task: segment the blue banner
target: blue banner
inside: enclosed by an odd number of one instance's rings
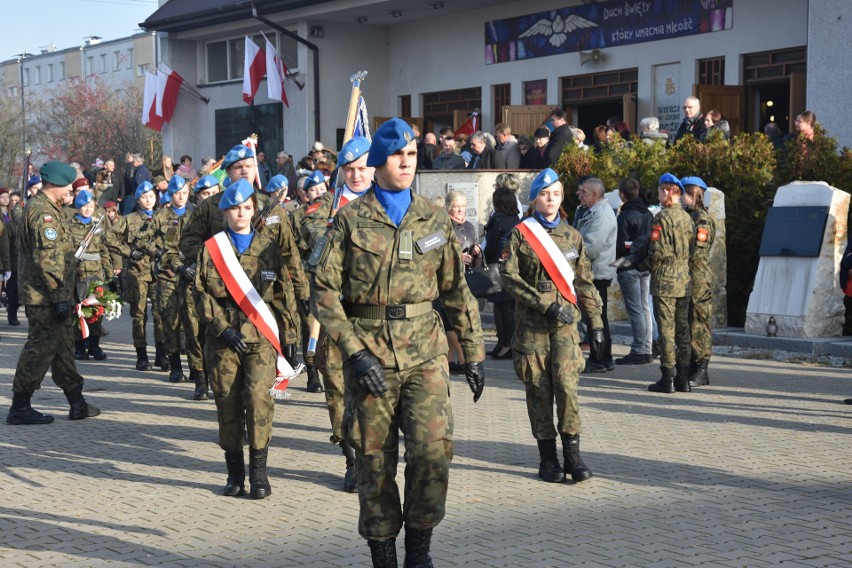
[[[719,31],[732,28],[732,0],[640,0],[635,1],[615,0],[607,2],[578,6],[485,23],[485,64],[528,59],[572,52],[653,41]]]

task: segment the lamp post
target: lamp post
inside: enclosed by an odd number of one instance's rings
[[[24,85],[24,60],[33,55],[27,52],[24,52],[15,56],[19,62],[20,80],[21,114],[22,126],[22,146],[24,159],[23,166],[21,188],[22,196],[26,195],[27,167],[27,160],[26,158],[28,146],[27,141],[27,127]]]

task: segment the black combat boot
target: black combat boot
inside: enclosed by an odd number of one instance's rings
[[[194,400],[200,401],[208,399],[208,381],[205,372],[201,370],[190,370],[190,381],[195,384]]]
[[[368,540],[368,544],[370,548],[373,568],[398,568],[395,540],[395,537],[385,541]]]
[[[315,365],[310,364],[306,366],[306,371],[308,376],[306,390],[311,393],[316,393],[323,392],[323,387],[319,377],[319,373]]]
[[[249,476],[251,485],[250,494],[253,499],[263,499],[271,495],[271,487],[268,480],[266,471],[267,463],[268,448],[258,449],[249,449]]]
[[[412,528],[406,524],[405,531],[405,555],[404,568],[433,568],[433,564],[429,552],[432,534],[432,529],[418,530]]]
[[[689,372],[688,367],[681,365],[676,365],[676,374],[674,380],[674,387],[677,392],[691,392],[689,381]]]
[[[106,360],[107,356],[100,346],[100,340],[101,336],[93,336],[88,339],[88,355],[92,357],[96,360]]]
[[[244,487],[245,481],[245,468],[243,450],[236,452],[225,452],[225,458],[228,474],[227,482],[223,492],[224,496],[237,497],[245,495],[245,491]]]
[[[54,417],[51,415],[42,414],[31,407],[31,402],[32,392],[13,392],[13,396],[12,405],[7,416],[6,423],[10,425],[23,425],[46,424],[50,423],[54,421]]]
[[[346,468],[344,480],[343,490],[349,493],[353,493],[357,492],[359,475],[356,454],[354,448],[345,440],[340,442],[340,446],[345,457],[346,461]]]
[[[558,460],[556,446],[556,440],[537,440],[540,456],[540,464],[538,476],[548,483],[560,483],[564,481],[564,474]]]
[[[65,391],[65,395],[70,405],[69,420],[79,420],[100,415],[100,410],[93,405],[87,403],[82,394],[82,385],[68,391]]]
[[[574,482],[581,482],[589,479],[594,476],[591,471],[584,463],[580,454],[580,438],[579,434],[572,435],[562,434],[561,437],[563,445],[564,469],[566,475],[570,474]]]
[[[89,358],[83,340],[75,340],[74,344],[75,348],[75,360],[88,360]]]
[[[659,381],[648,386],[649,391],[654,392],[670,394],[675,392],[674,380],[675,374],[675,368],[661,367],[661,378]]]
[[[695,370],[689,378],[689,386],[692,387],[708,386],[710,383],[707,370],[708,364],[708,360],[700,360],[695,362]]]
[[[173,383],[183,382],[187,380],[187,378],[184,374],[182,368],[181,356],[179,352],[168,356],[170,370],[169,381]]]
[[[166,355],[165,350],[165,345],[162,343],[155,343],[155,357],[154,366],[159,367],[161,371],[166,372],[170,370],[169,360]]]
[[[13,309],[10,305],[7,308],[7,321],[10,326],[20,326],[20,322],[17,316],[17,308]]]
[[[136,347],[137,357],[136,370],[141,371],[148,371],[152,368],[147,356],[147,350],[145,346],[140,347]]]

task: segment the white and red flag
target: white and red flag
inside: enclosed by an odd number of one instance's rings
[[[459,135],[464,134],[469,136],[476,132],[478,128],[478,113],[474,111],[469,118],[459,129],[454,132],[454,137]]]
[[[241,144],[251,149],[254,155],[252,159],[253,159],[255,167],[255,177],[251,181],[254,187],[261,188],[261,182],[259,169],[259,165],[257,159],[257,139],[254,134],[241,141]]]
[[[244,74],[242,91],[244,103],[252,104],[260,83],[266,72],[266,59],[263,52],[251,38],[246,35],[245,40]]]
[[[165,64],[161,62],[157,75],[157,88],[156,111],[158,115],[162,117],[163,121],[167,123],[171,121],[176,106],[179,89],[184,80],[178,73],[174,71]]]
[[[284,85],[287,69],[276,49],[270,41],[266,39],[265,51],[268,97],[272,100],[278,100],[282,102],[289,108],[289,104]]]
[[[146,71],[143,99],[142,120],[144,125],[156,131],[160,131],[162,127],[163,121],[162,117],[157,114],[157,76],[150,71]]]

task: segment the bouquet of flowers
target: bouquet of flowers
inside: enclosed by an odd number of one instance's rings
[[[121,314],[122,306],[118,295],[110,290],[108,286],[103,282],[94,280],[88,283],[86,297],[77,306],[78,324],[85,335],[88,335],[88,324],[96,323],[102,319],[111,320],[118,318]]]

